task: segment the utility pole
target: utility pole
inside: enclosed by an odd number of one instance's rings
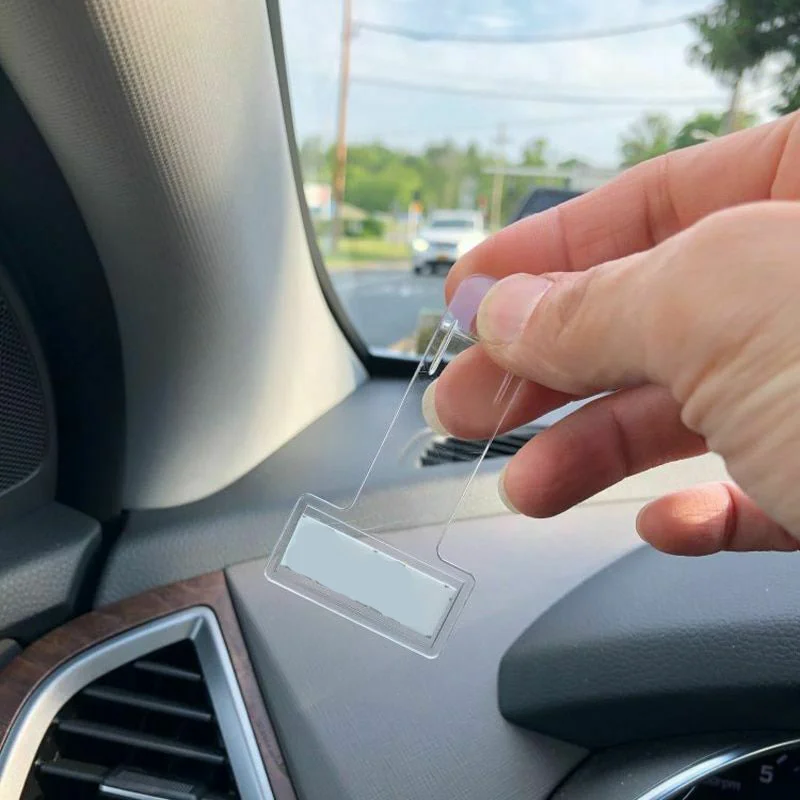
[[[501,224],[501,213],[504,179],[505,157],[505,146],[508,141],[504,125],[500,125],[495,142],[498,148],[496,162],[496,166],[493,178],[491,206],[490,229],[497,230]]]
[[[344,201],[347,152],[346,130],[350,64],[350,51],[353,34],[352,25],[352,0],[343,0],[343,14],[337,114],[337,126],[335,156],[335,164],[332,189],[333,211],[331,230],[331,252],[335,251],[341,234],[342,220],[341,212]]]

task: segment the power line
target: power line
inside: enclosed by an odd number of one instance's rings
[[[623,36],[676,26],[687,23],[695,15],[682,15],[653,22],[579,31],[536,34],[517,34],[502,36],[491,36],[483,34],[432,32],[367,21],[354,21],[354,27],[357,32],[364,30],[421,42],[454,42],[492,44],[540,44],[588,40]]]
[[[557,85],[553,79],[538,79],[526,77],[522,80],[518,72],[514,74],[495,73],[486,77],[490,79],[489,89],[494,85],[503,87],[503,91],[515,91],[518,86],[521,91],[542,89],[549,90],[556,88],[560,91],[582,94],[587,93],[606,93],[609,88],[609,83],[575,83],[558,80]],[[644,85],[624,85],[614,84],[615,90],[622,93],[659,92],[670,92],[675,90],[674,85],[648,82]],[[474,73],[467,73],[463,70],[445,71],[437,68],[435,75],[437,82],[449,84],[467,81],[469,86],[474,86]],[[395,59],[370,59],[369,70],[373,73],[383,70],[402,75],[408,74],[406,64],[399,65]],[[330,82],[330,77],[326,74],[325,80]]]
[[[541,94],[530,94],[483,88],[475,88],[411,82],[386,78],[354,75],[350,77],[353,83],[391,88],[440,94],[476,96],[498,99],[517,100],[538,103],[596,105],[601,106],[684,106],[704,104],[717,104],[723,102],[723,98],[710,96],[680,97],[662,97],[656,96],[638,97],[559,94],[555,93]]]
[[[514,129],[531,126],[533,131],[542,127],[551,127],[570,124],[593,123],[600,121],[630,117],[631,111],[620,111],[599,114],[595,113],[557,117],[536,117],[514,118],[503,123],[507,129]],[[496,131],[500,122],[482,122],[471,125],[460,125],[456,128],[437,132],[423,131],[417,126],[400,129],[382,130],[375,136],[393,137],[418,135],[428,137],[445,137],[478,131]]]

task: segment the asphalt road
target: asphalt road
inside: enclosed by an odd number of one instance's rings
[[[346,309],[364,340],[373,347],[387,347],[413,333],[416,327],[419,310],[426,309],[440,312],[444,310],[443,276],[417,276],[412,274],[410,267],[399,269],[393,264],[391,268],[366,268],[348,271],[340,270],[331,273],[332,280]]]

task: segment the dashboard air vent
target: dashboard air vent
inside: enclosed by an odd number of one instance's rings
[[[478,459],[486,446],[486,440],[463,440],[447,436],[437,437],[426,448],[420,459],[420,465],[426,467],[449,463],[474,461]],[[535,435],[545,429],[544,426],[530,425],[496,437],[486,453],[485,458],[509,457],[515,453]]]
[[[146,798],[150,800],[232,800],[239,796],[193,641],[183,640],[123,666],[84,688],[64,706],[52,723],[37,755],[23,796],[24,800],[39,800],[105,798]]]

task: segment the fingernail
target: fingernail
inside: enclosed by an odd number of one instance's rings
[[[497,280],[484,275],[474,274],[466,278],[460,283],[451,300],[448,309],[458,322],[463,331],[470,334],[475,334],[475,322],[480,303]]]
[[[515,514],[519,514],[520,513],[515,507],[508,497],[505,486],[506,467],[504,467],[500,474],[498,482],[498,492],[501,500],[508,510]]]
[[[552,286],[552,282],[540,276],[523,274],[506,277],[491,288],[480,305],[477,320],[477,328],[480,339],[493,344],[509,344],[516,339],[544,294]]]
[[[448,435],[448,431],[444,427],[439,419],[436,409],[436,405],[435,393],[438,379],[432,382],[425,390],[422,400],[422,410],[423,416],[428,426],[436,433],[440,435]]]

